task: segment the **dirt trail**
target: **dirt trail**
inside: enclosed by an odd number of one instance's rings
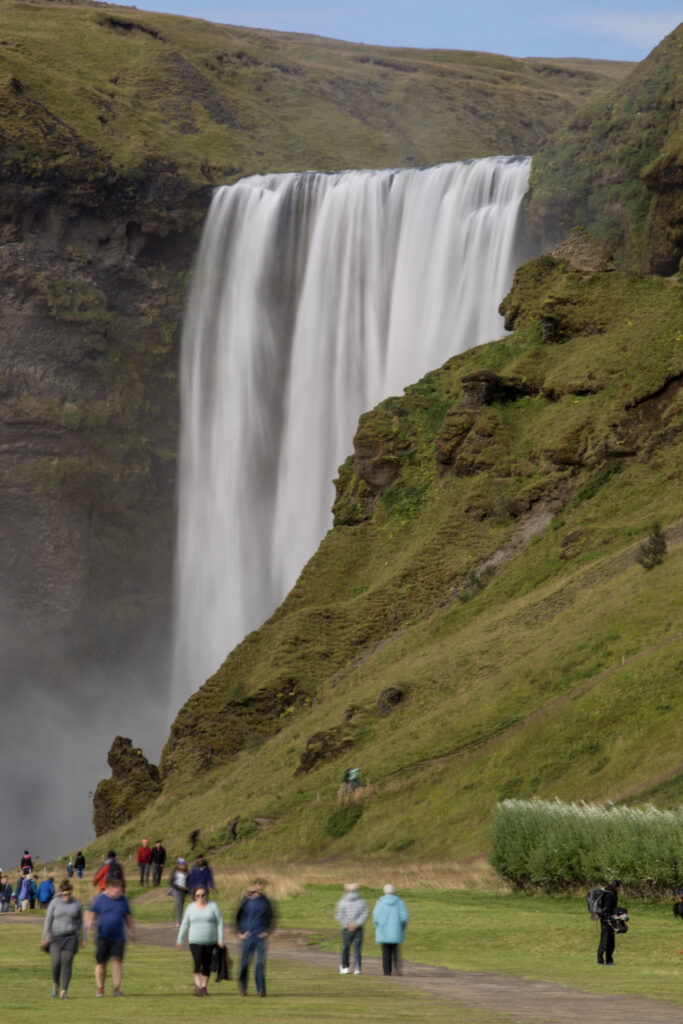
[[[450,999],[459,1006],[507,1015],[509,1020],[523,1024],[682,1024],[683,1012],[679,1006],[635,996],[601,996],[547,982],[529,981],[515,977],[482,972],[454,971],[439,967],[404,961],[402,977],[388,979],[383,983],[419,990]],[[301,962],[338,972],[339,954],[323,951],[307,944],[307,935],[282,929],[273,934],[269,942],[269,957],[293,962]],[[144,944],[168,946],[175,944],[176,930],[173,925],[137,924],[138,941]],[[363,957],[364,975],[381,978],[381,965],[378,957]]]

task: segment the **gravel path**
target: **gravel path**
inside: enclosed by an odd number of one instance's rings
[[[503,1014],[519,1024],[683,1024],[683,1011],[677,1005],[636,996],[603,996],[563,987],[556,984],[485,972],[454,971],[444,968],[404,961],[402,977],[387,979],[386,983],[419,990],[450,999],[459,1006]],[[269,941],[269,957],[293,962],[303,962],[338,972],[339,954],[323,951],[307,944],[307,935],[297,932],[278,929]],[[138,941],[144,944],[169,946],[175,943],[176,929],[172,926],[137,923]],[[381,965],[378,957],[363,957],[364,974],[381,978]]]

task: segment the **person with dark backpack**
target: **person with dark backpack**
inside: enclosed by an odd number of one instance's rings
[[[111,849],[108,853],[107,859],[98,870],[93,879],[93,886],[99,886],[99,892],[103,892],[109,878],[118,880],[121,884],[121,889],[125,894],[125,879],[121,865],[116,859],[116,852]]]
[[[613,957],[615,946],[615,931],[611,919],[617,910],[618,894],[621,884],[621,880],[615,880],[604,888],[602,897],[599,906],[599,917],[601,925],[600,941],[597,952],[597,964],[610,966],[614,965]]]

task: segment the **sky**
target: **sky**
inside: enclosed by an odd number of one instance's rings
[[[226,0],[139,0],[135,5],[119,1],[119,6],[135,6],[139,9],[195,17],[223,24],[314,34],[347,41],[388,46],[476,50],[521,57],[575,57],[640,61],[681,21],[681,0],[300,0],[256,0],[252,3]]]

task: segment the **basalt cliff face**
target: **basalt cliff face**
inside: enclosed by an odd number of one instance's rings
[[[39,176],[30,175],[6,158],[0,165],[0,455],[2,540],[5,551],[0,570],[0,598],[10,639],[73,659],[118,660],[124,647],[137,646],[168,619],[174,506],[174,465],[178,414],[176,372],[179,314],[205,203],[201,190],[190,191],[174,173],[156,165],[138,180],[123,180],[103,159],[70,136],[82,174],[64,179],[55,168]],[[47,137],[61,128],[45,111],[41,126]]]

